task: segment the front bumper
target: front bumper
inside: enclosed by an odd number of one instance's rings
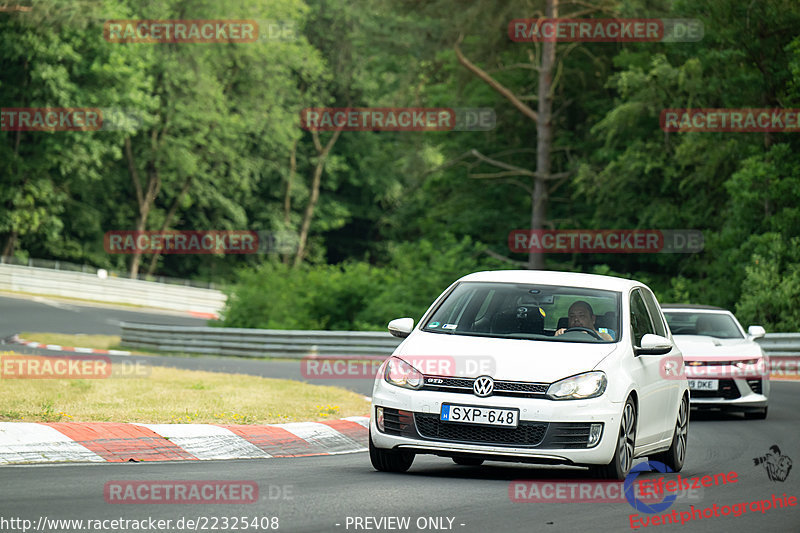
[[[690,390],[690,403],[692,407],[703,408],[725,408],[735,410],[742,410],[759,409],[767,406],[770,386],[770,382],[768,377],[741,379],[737,378],[731,379],[719,379],[717,390],[709,391]],[[709,379],[701,377],[696,378],[686,376],[690,379]]]
[[[447,456],[477,455],[486,459],[552,464],[585,465],[610,463],[615,451],[620,418],[623,404],[610,402],[607,395],[587,400],[557,401],[545,399],[492,396],[485,398],[464,394],[403,389],[383,383],[374,390],[370,423],[370,432],[375,446],[386,449],[397,448],[415,452]],[[515,408],[520,412],[518,429],[486,428],[469,424],[439,422],[439,414],[444,403],[482,407]],[[383,407],[386,413],[400,412],[400,426],[390,424],[385,414],[385,431],[380,431],[376,425],[375,407]],[[599,443],[589,448],[585,446],[588,427],[594,423],[603,424]]]

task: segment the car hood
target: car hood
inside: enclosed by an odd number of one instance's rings
[[[753,341],[746,339],[721,339],[707,336],[689,335],[674,335],[674,341],[686,361],[712,361],[716,360],[733,361],[757,358],[763,355],[759,345]]]
[[[575,374],[590,371],[617,348],[619,344],[601,344],[507,339],[430,333],[416,331],[397,348],[394,355],[402,358],[416,367],[424,374],[465,377],[488,375],[497,380],[504,380],[551,383]]]

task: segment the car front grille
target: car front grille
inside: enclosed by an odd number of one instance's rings
[[[494,383],[494,388],[492,396],[505,396],[529,398],[546,398],[545,394],[549,386],[547,383],[540,383],[513,381],[496,380]],[[473,394],[473,388],[474,378],[458,378],[434,376],[425,376],[425,382],[421,390],[469,394]]]
[[[759,378],[755,379],[747,379],[748,385],[753,392],[757,394],[762,394],[763,388],[762,382],[763,383],[762,379]]]
[[[722,398],[728,400],[736,399],[741,396],[737,387],[733,380],[729,379],[720,379],[718,386],[718,390],[714,391],[702,390],[691,390],[690,394],[692,398]]]
[[[419,435],[425,439],[473,444],[486,444],[502,446],[531,447],[537,446],[541,443],[548,428],[548,423],[520,421],[518,427],[514,428],[500,427],[490,427],[467,424],[440,422],[438,414],[422,413],[414,413],[414,418]]]

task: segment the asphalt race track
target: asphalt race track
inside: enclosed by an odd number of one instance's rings
[[[480,467],[457,466],[448,459],[419,455],[407,474],[387,474],[374,471],[365,452],[332,456],[199,462],[73,464],[0,467],[0,517],[30,519],[35,526],[41,518],[95,520],[127,519],[202,520],[197,530],[226,530],[221,519],[278,517],[278,531],[410,531],[521,532],[632,531],[629,515],[652,516],[635,510],[627,501],[609,503],[581,502],[516,503],[511,500],[509,489],[513,480],[585,480],[585,470],[489,462]],[[690,425],[688,455],[681,477],[698,477],[736,471],[737,483],[700,489],[690,497],[678,499],[665,513],[708,507],[771,499],[773,494],[800,497],[800,466],[791,470],[785,481],[771,481],[763,465],[755,466],[753,458],[764,456],[772,445],[778,445],[783,455],[800,462],[800,382],[773,382],[768,420],[745,420],[739,415],[693,412]],[[201,480],[254,481],[259,485],[259,500],[250,504],[108,504],[103,496],[106,482],[123,480]],[[740,516],[710,517],[688,523],[646,526],[647,531],[722,531],[800,532],[800,506],[759,511],[749,510]],[[182,367],[290,378],[299,376],[298,363],[209,357],[188,358],[147,357],[151,364],[169,364]],[[28,322],[22,329],[56,331],[50,327],[75,328],[75,318],[82,321],[72,332],[89,333],[84,319],[95,320],[94,328],[102,319],[91,319],[88,311],[71,317],[45,318],[49,323]],[[30,317],[32,307],[2,298],[3,331],[7,329],[8,306],[15,307],[15,315]],[[381,528],[363,518],[409,517],[407,529],[393,521]],[[368,380],[343,380],[338,384],[368,395],[370,387]],[[22,530],[0,521],[0,532]],[[149,531],[182,531],[174,526]],[[96,317],[109,317],[107,310],[98,310]],[[45,531],[78,531],[73,527]],[[642,479],[658,478],[656,474],[644,474]]]
[[[177,312],[140,310],[118,306],[93,306],[45,297],[22,297],[4,295],[0,297],[0,338],[24,331],[75,334],[89,334],[120,335],[119,322],[134,322],[155,323],[165,325],[188,325],[203,326],[207,323],[206,319],[196,318]]]

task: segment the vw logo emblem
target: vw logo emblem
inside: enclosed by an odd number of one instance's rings
[[[491,395],[493,391],[494,387],[494,382],[492,378],[488,376],[479,376],[474,382],[473,387],[473,391],[476,396],[482,397],[486,397]]]

